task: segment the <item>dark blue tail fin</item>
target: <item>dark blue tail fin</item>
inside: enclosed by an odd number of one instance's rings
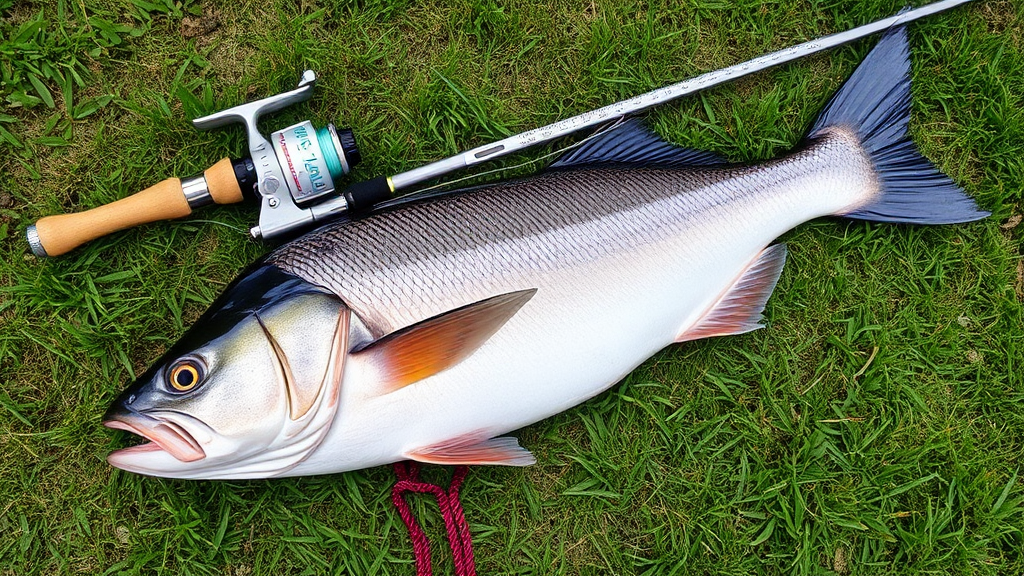
[[[873,49],[822,111],[808,135],[812,139],[823,134],[830,128],[842,127],[854,131],[872,161],[881,181],[881,194],[874,202],[842,215],[846,217],[875,221],[926,224],[944,224],[978,220],[991,214],[982,210],[951,180],[920,154],[908,135],[910,108],[910,72],[909,49],[905,26],[900,26],[887,31]]]

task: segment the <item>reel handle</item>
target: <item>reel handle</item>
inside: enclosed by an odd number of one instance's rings
[[[62,255],[90,241],[112,233],[146,223],[188,216],[195,208],[212,203],[221,204],[237,203],[243,199],[242,186],[247,180],[254,181],[254,175],[247,174],[253,170],[250,160],[235,162],[228,158],[223,158],[203,173],[186,179],[169,178],[133,195],[84,212],[43,217],[27,229],[27,238],[33,253],[39,257]]]

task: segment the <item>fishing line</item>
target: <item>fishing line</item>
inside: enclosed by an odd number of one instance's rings
[[[212,220],[196,219],[198,220],[189,220],[186,222],[190,224],[195,223],[206,223],[218,225],[232,230],[236,232],[246,233],[247,229],[229,224],[228,223]]]

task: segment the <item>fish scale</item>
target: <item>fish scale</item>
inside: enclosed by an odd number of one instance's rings
[[[680,235],[710,246],[728,243],[728,229],[748,230],[766,214],[789,206],[789,220],[768,227],[755,244],[763,248],[777,233],[803,221],[834,212],[871,193],[870,165],[864,157],[841,138],[823,140],[794,155],[757,167],[657,169],[616,167],[556,170],[538,177],[479,188],[438,201],[413,204],[358,220],[330,225],[272,253],[266,261],[339,295],[379,336],[448,310],[580,265],[619,254],[642,257],[637,250]],[[786,182],[811,179],[829,187],[810,192],[828,200],[823,208],[801,198],[809,192],[798,188],[788,191]],[[701,223],[712,237],[701,239],[692,232]]]

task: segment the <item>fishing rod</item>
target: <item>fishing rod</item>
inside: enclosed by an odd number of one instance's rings
[[[266,240],[299,231],[347,213],[365,213],[381,202],[424,182],[665,103],[665,102],[816,53],[964,4],[972,0],[942,0],[843,32],[812,40],[587,112],[391,176],[381,176],[339,189],[338,182],[362,159],[351,130],[330,125],[316,130],[308,120],[273,133],[268,141],[257,128],[259,117],[311,98],[316,79],[314,72],[306,69],[296,89],[231,108],[193,120],[194,127],[203,131],[239,122],[246,127],[250,157],[235,160],[224,158],[202,173],[185,179],[171,178],[124,199],[83,212],[45,217],[28,227],[26,234],[32,252],[38,257],[57,256],[104,235],[145,223],[187,216],[193,209],[210,204],[230,204],[249,198],[260,203],[259,223],[250,230],[251,237]]]

